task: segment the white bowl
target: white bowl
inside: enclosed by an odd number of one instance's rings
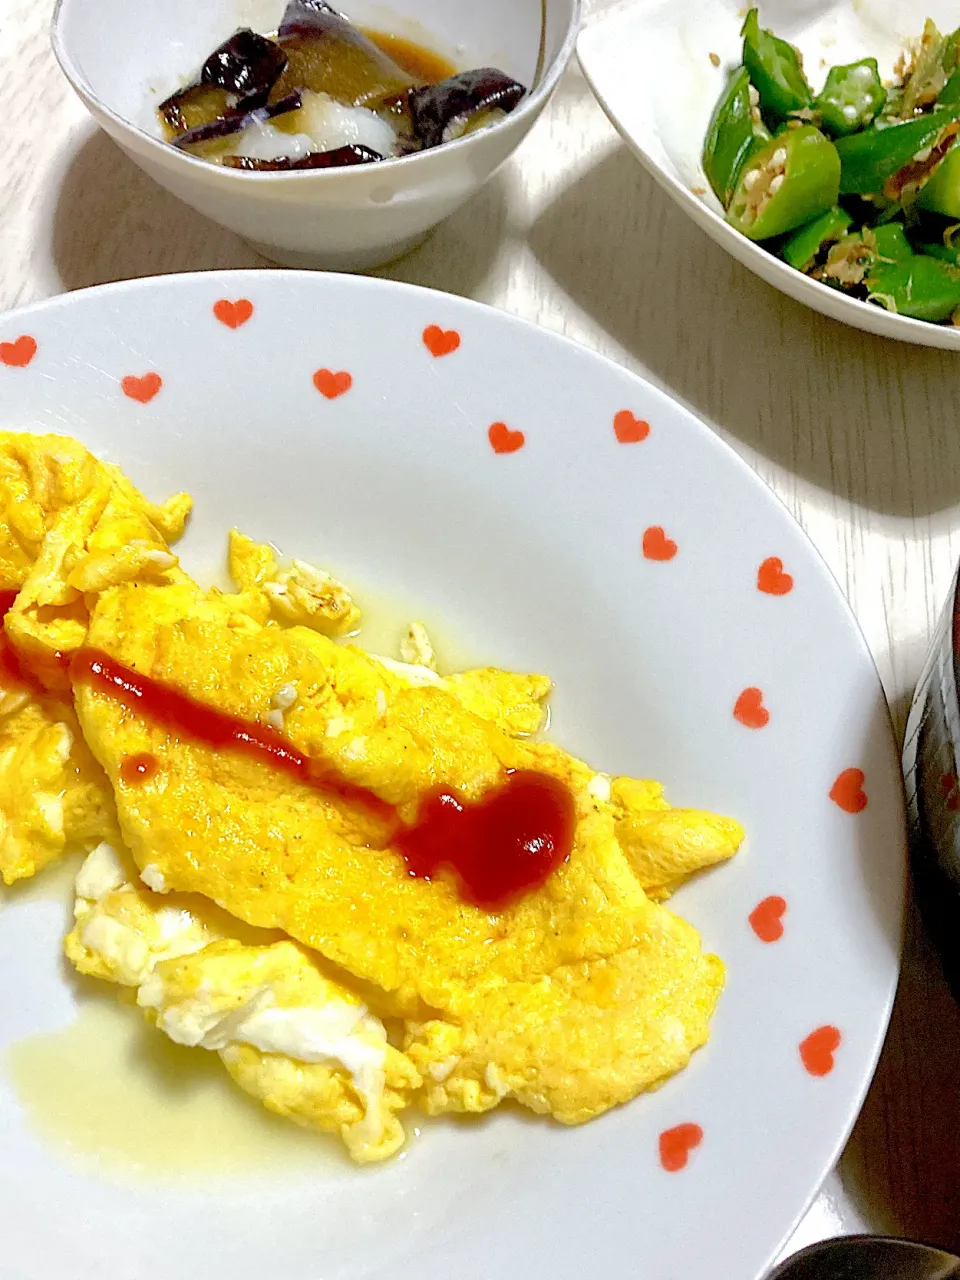
[[[15,898],[0,907],[0,1187],[4,1280],[121,1275],[142,1280],[515,1280],[678,1280],[708,1270],[712,1280],[756,1280],[772,1261],[839,1152],[873,1072],[896,984],[905,872],[902,778],[883,693],[867,648],[835,580],[786,508],[718,436],[653,386],[557,335],[457,297],[375,279],[277,270],[165,277],[82,291],[0,318],[0,426],[69,432],[124,469],[153,500],[187,486],[197,506],[179,553],[197,576],[221,570],[230,526],[330,569],[357,590],[380,652],[393,653],[403,624],[418,616],[433,634],[442,664],[470,661],[545,672],[555,680],[550,737],[601,769],[662,779],[673,802],[731,811],[746,825],[748,842],[732,862],[687,884],[671,902],[728,965],[711,1041],[679,1077],[588,1125],[569,1128],[511,1109],[468,1123],[429,1120],[400,1160],[359,1172],[324,1156],[268,1167],[183,1171],[165,1185],[119,1171],[109,1149],[137,1094],[115,1098],[98,1157],[39,1142],[3,1070],[7,1047],[33,1033],[59,1034],[84,1009],[84,995],[59,964],[64,904]],[[798,1049],[815,1028],[833,1025],[843,1036],[832,1071],[811,1075]],[[681,1171],[661,1167],[659,1135],[682,1124],[700,1125],[704,1138]],[[781,933],[759,929],[755,908],[779,895],[788,903]],[[130,1086],[159,1087],[148,1052],[129,1061]],[[67,1055],[55,1083],[68,1101],[81,1068]],[[175,1114],[163,1126],[182,1125],[188,1085],[163,1092]],[[339,372],[339,395],[321,394],[318,371]],[[213,1123],[205,1148],[223,1153],[223,1128]],[[743,704],[761,689],[768,720]]]
[[[62,70],[95,119],[139,166],[168,190],[205,215],[239,233],[268,258],[289,265],[357,270],[377,266],[407,251],[478,191],[525,137],[545,105],[571,55],[579,23],[581,0],[487,0],[399,0],[396,9],[367,0],[344,0],[350,18],[361,25],[413,38],[450,57],[458,67],[497,66],[533,90],[503,122],[438,149],[369,166],[293,173],[245,173],[213,165],[180,152],[163,141],[155,108],[164,98],[195,75],[207,55],[240,25],[266,33],[276,29],[286,4],[280,0],[58,0],[51,41]]]
[[[608,116],[647,170],[697,224],[746,267],[784,293],[826,315],[866,331],[920,345],[960,350],[960,329],[907,318],[844,295],[794,270],[728,225],[703,173],[700,157],[708,120],[732,68],[741,62],[742,0],[639,0],[584,29],[576,48],[583,71]],[[815,89],[822,83],[828,66],[875,55],[883,77],[889,76],[905,40],[920,33],[928,15],[946,32],[958,25],[958,9],[950,0],[806,0],[764,0],[759,9],[762,24],[797,45],[804,56],[804,66]],[[719,54],[720,66],[713,66],[709,54]]]

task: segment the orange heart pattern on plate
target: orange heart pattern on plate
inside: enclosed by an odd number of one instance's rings
[[[0,363],[10,367],[21,368],[26,367],[33,359],[37,351],[37,342],[31,335],[21,335],[15,341],[5,342],[0,342]]]
[[[757,586],[760,591],[768,594],[780,596],[788,594],[793,588],[794,584],[792,576],[784,570],[782,560],[778,557],[769,557],[762,562],[759,568],[757,578]]]
[[[127,376],[122,379],[121,386],[123,393],[128,397],[140,403],[145,404],[152,400],[157,394],[161,388],[162,382],[161,376],[154,372],[150,372],[142,376]]]
[[[800,1043],[799,1048],[800,1057],[807,1072],[815,1077],[824,1077],[833,1070],[835,1063],[835,1054],[841,1043],[842,1037],[839,1029],[831,1025],[824,1025],[815,1030]]]
[[[488,436],[491,446],[497,454],[506,454],[513,453],[520,449],[525,443],[525,437],[522,431],[510,429],[505,422],[496,422],[489,427]]]
[[[244,298],[233,301],[224,298],[217,301],[213,307],[214,316],[226,326],[232,329],[237,329],[248,321],[252,316],[254,309],[252,302]]]
[[[763,704],[763,693],[758,687],[748,687],[742,691],[736,701],[733,713],[735,718],[746,727],[752,729],[759,729],[764,727],[768,724],[770,717],[769,711]]]
[[[677,543],[668,537],[662,526],[653,526],[646,529],[642,538],[642,551],[645,558],[656,561],[668,561],[674,558],[678,550]]]
[[[829,792],[830,799],[846,812],[852,814],[859,813],[867,807],[868,797],[864,789],[865,775],[859,768],[849,768],[842,771],[835,780]]]
[[[439,326],[434,324],[426,327],[422,334],[423,343],[431,354],[437,358],[453,353],[458,349],[461,343],[461,336],[457,330],[444,330]]]
[[[824,1024],[800,1042],[799,1053],[805,1070],[820,1078],[831,1073],[843,1037],[837,1027]],[[664,1170],[677,1173],[688,1165],[690,1154],[703,1142],[703,1129],[696,1123],[683,1123],[662,1132],[659,1137],[659,1160]],[[784,918],[789,905],[782,895],[770,895],[758,903],[747,917],[752,930],[761,943],[775,943],[785,935]],[[848,814],[860,813],[868,804],[863,770],[849,767],[839,774],[829,792],[830,799]],[[771,719],[760,688],[751,685],[738,694],[733,711],[734,717],[748,729],[762,729]],[[792,591],[795,582],[779,557],[768,557],[758,566],[757,589],[767,595],[782,596]],[[626,445],[647,440],[651,424],[626,408],[615,413],[612,424],[617,442]],[[660,525],[648,527],[642,535],[643,557],[653,561],[670,561],[677,555],[678,545]],[[211,308],[217,320],[233,331],[250,321],[255,307],[249,299],[218,299]],[[460,349],[461,333],[432,324],[423,329],[422,342],[432,356],[439,359]],[[38,348],[35,338],[23,334],[14,341],[0,342],[0,364],[23,368],[33,360]],[[164,383],[155,371],[143,375],[122,377],[121,384],[124,395],[144,405],[154,398]],[[313,375],[314,386],[325,398],[333,400],[349,391],[354,383],[350,372],[320,368]],[[525,445],[525,433],[497,421],[488,428],[489,443],[497,454],[515,453]],[[954,774],[944,774],[940,781],[945,802],[950,809],[960,808],[960,784]]]
[[[748,920],[755,934],[762,942],[771,943],[778,941],[784,934],[783,918],[788,906],[786,899],[778,895],[771,895],[761,901],[749,915]]]
[[[313,381],[317,390],[327,399],[335,399],[350,390],[353,382],[352,375],[346,371],[334,371],[324,368],[316,371],[313,376]]]
[[[616,413],[613,420],[614,430],[618,442],[622,444],[636,443],[644,440],[649,436],[650,428],[648,421],[637,418],[629,409],[624,409]]]
[[[668,1172],[677,1172],[686,1167],[690,1152],[701,1144],[703,1137],[703,1130],[700,1125],[693,1123],[684,1123],[662,1132],[659,1137],[659,1153],[661,1166]]]

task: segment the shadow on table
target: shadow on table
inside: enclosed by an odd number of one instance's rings
[[[558,194],[533,225],[528,239],[536,256],[571,298],[674,393],[747,446],[814,483],[879,512],[899,516],[941,511],[960,502],[960,432],[957,427],[958,355],[876,338],[823,317],[764,284],[717,246],[662,192],[621,144]]]
[[[951,997],[916,910],[909,913],[901,979],[890,1028],[874,1081],[840,1165],[841,1178],[866,1218],[878,1230],[925,1240],[960,1252],[960,1009]]]
[[[866,1222],[875,1230],[925,1240],[960,1252],[960,1008],[951,996],[932,945],[914,902],[908,902],[901,976],[890,1025],[876,1073],[855,1128],[838,1168],[843,1182]],[[898,743],[902,738],[912,696],[906,693],[890,707]]]
[[[73,157],[62,184],[53,225],[53,258],[66,290],[124,279],[177,272],[239,268],[270,268],[272,264],[232,233],[192,210],[149,178],[100,131],[88,136]],[[470,205],[445,223],[424,246],[400,262],[379,272],[461,294],[470,294],[484,278],[498,249],[505,212],[503,178],[492,181]]]
[[[267,267],[267,261],[247,246],[239,237],[204,218],[158,186],[127,158],[103,132],[87,136],[71,161],[62,184],[53,223],[53,259],[65,288],[73,289],[137,277],[202,270]]]

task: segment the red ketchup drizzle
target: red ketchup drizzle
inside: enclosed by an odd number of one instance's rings
[[[160,764],[155,757],[148,753],[139,753],[128,757],[121,762],[119,773],[121,780],[128,785],[134,785],[147,781],[157,773]]]
[[[534,771],[509,771],[503,783],[475,802],[467,802],[454,791],[442,788],[425,797],[413,826],[400,825],[395,808],[369,790],[348,781],[333,767],[306,756],[268,726],[211,708],[182,692],[143,675],[94,648],[82,648],[74,657],[69,670],[74,682],[94,685],[137,713],[170,730],[220,750],[234,750],[259,759],[326,794],[357,806],[387,826],[386,843],[392,843],[403,857],[412,876],[430,879],[443,867],[454,871],[463,900],[488,910],[498,910],[544,883],[551,873],[570,856],[575,828],[575,805],[570,789],[557,778]],[[121,778],[127,783],[146,781],[159,766],[153,755],[130,756],[121,763]]]
[[[462,898],[477,906],[495,911],[545,882],[549,875],[570,856],[575,828],[575,807],[570,789],[558,779],[536,771],[509,771],[505,783],[471,804],[452,791],[440,788],[422,801],[415,825],[399,832],[394,840],[412,875],[430,879],[441,867],[449,867],[457,875]]]
[[[395,809],[368,790],[350,783],[332,770],[306,756],[268,726],[214,709],[173,688],[135,671],[96,649],[82,647],[73,658],[70,671],[74,682],[94,684],[129,708],[170,730],[220,750],[231,749],[269,762],[276,768],[326,793],[362,807],[375,817],[394,819]]]

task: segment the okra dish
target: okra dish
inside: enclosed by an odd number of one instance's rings
[[[163,101],[158,109],[164,136],[178,150],[211,163],[247,171],[305,170],[372,163],[437,147],[502,120],[526,96],[527,88],[493,66],[461,71],[435,52],[396,36],[362,30],[322,0],[290,0],[276,32],[268,36],[242,27],[211,52],[197,76]]]
[[[702,152],[703,170],[732,227],[806,275],[855,298],[919,320],[960,325],[960,147],[953,146],[960,130],[960,29],[945,37],[931,20],[900,57],[890,80],[883,82],[875,57],[829,68],[823,86],[815,93],[806,77],[798,49],[760,26],[757,9],[750,9],[743,26],[742,64],[733,72],[711,116]]]

